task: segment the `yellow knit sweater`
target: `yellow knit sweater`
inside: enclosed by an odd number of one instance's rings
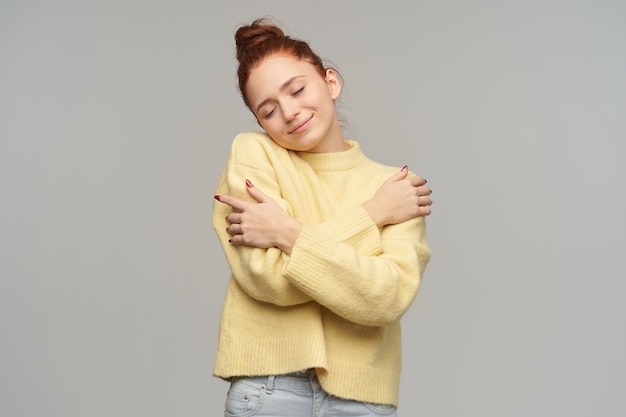
[[[401,334],[399,320],[416,296],[421,277],[430,258],[430,251],[425,240],[425,223],[423,217],[378,229],[361,204],[372,197],[381,184],[400,169],[371,161],[361,151],[357,142],[347,141],[350,150],[333,153],[305,153],[285,150],[263,133],[243,133],[234,138],[228,163],[219,181],[216,193],[253,201],[246,190],[245,179],[276,200],[287,213],[304,224],[290,256],[276,248],[264,249],[229,244],[225,218],[232,208],[219,202],[214,203],[213,224],[232,272],[222,312],[214,375],[226,379],[235,376],[276,375],[316,368],[321,385],[328,393],[343,398],[369,402],[397,405],[401,365]]]

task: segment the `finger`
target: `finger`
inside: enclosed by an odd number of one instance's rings
[[[249,193],[257,202],[262,203],[266,202],[273,201],[271,197],[268,196],[259,189],[253,185],[251,181],[247,179],[246,178],[245,184],[246,182],[246,187]]]
[[[418,205],[421,207],[426,207],[432,205],[432,200],[427,196],[422,196],[418,198]]]
[[[230,224],[226,229],[227,232],[232,235],[237,235],[242,233],[242,229],[240,224]]]
[[[429,196],[431,193],[432,195],[432,190],[425,186],[420,186],[416,187],[417,196]]]
[[[226,204],[230,206],[236,210],[242,211],[251,203],[248,203],[244,201],[234,197],[225,195],[217,195],[213,197],[218,201],[222,203]]]
[[[239,245],[243,243],[243,240],[242,235],[238,234],[240,235],[235,235],[228,240],[228,242],[234,245]]]
[[[240,224],[241,222],[241,213],[231,213],[225,217],[226,221],[230,224]]]
[[[409,181],[412,183],[410,184],[417,187],[425,185],[427,182],[427,180],[420,176],[416,175],[409,178]]]
[[[390,182],[402,180],[402,179],[406,178],[406,177],[408,173],[408,167],[406,164],[401,170],[391,176],[386,182]]]

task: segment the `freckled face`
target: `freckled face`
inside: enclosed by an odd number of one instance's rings
[[[334,106],[334,100],[340,96],[341,88],[337,75],[333,70],[327,70],[324,78],[308,61],[301,61],[286,55],[274,55],[263,60],[251,73],[246,86],[248,102],[260,125],[277,144],[291,150],[313,152],[337,152],[345,150],[345,144]]]

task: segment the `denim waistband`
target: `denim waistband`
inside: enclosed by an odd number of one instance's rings
[[[305,389],[306,388],[311,388],[315,389],[317,385],[317,376],[314,370],[309,370],[311,371],[298,372],[282,375],[275,375],[273,382],[273,386],[277,388],[290,388],[294,389],[299,388]]]
[[[266,376],[249,376],[232,378],[232,381],[244,379],[257,382],[270,393],[275,389],[287,389],[308,390],[317,391],[320,387],[315,370],[309,370],[305,371],[297,372],[287,374]]]

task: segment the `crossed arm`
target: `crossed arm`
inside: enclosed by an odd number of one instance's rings
[[[229,225],[227,230],[232,236],[228,242],[235,245],[243,245],[261,248],[277,247],[287,255],[291,254],[293,247],[302,228],[303,224],[290,216],[277,204],[275,200],[265,194],[246,179],[246,187],[249,193],[257,203],[250,203],[231,196],[219,195],[214,197],[219,201],[232,207],[233,211],[225,218]],[[408,167],[403,167],[403,169],[384,182],[371,199],[366,201],[362,205],[373,221],[379,228],[387,225],[400,223],[413,218],[429,215],[432,202],[430,196],[432,192],[426,185],[426,180],[419,176],[407,177]]]
[[[416,176],[410,177],[404,168],[382,184],[372,198],[359,205],[349,214],[315,225],[306,225],[289,216],[282,201],[278,202],[247,181],[246,189],[256,202],[246,201],[225,194],[217,195],[216,216],[218,235],[225,250],[235,279],[248,295],[258,300],[284,306],[299,304],[315,300],[345,318],[358,323],[372,325],[384,324],[398,319],[411,302],[417,290],[423,269],[431,256],[425,242],[423,216],[430,214],[431,192],[423,178]]]

